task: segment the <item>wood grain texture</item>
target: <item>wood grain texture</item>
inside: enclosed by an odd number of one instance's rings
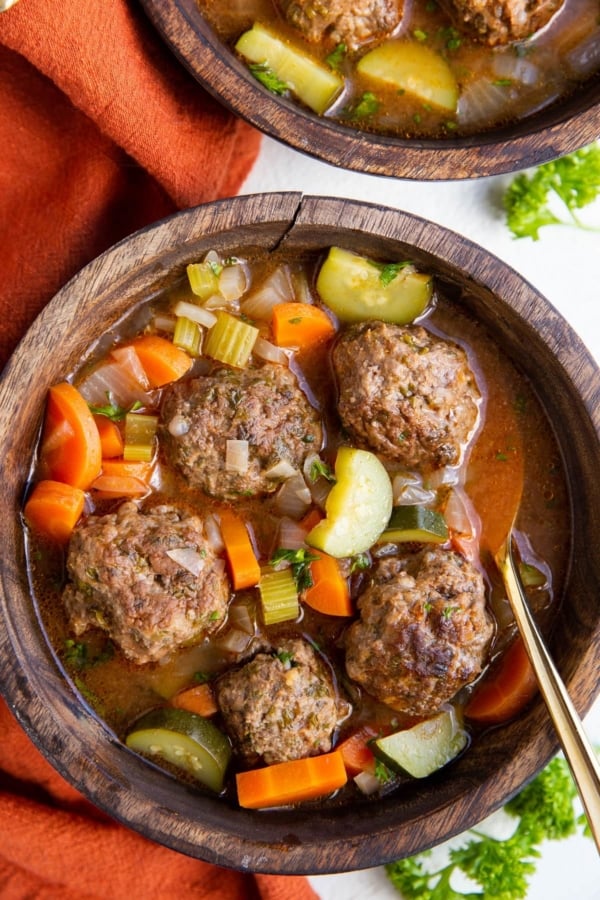
[[[90,343],[111,328],[126,311],[182,272],[186,264],[211,247],[239,253],[282,247],[297,250],[321,248],[334,241],[357,251],[392,258],[411,257],[441,278],[456,301],[478,316],[531,381],[546,408],[564,457],[577,526],[573,529],[573,563],[556,630],[554,657],[578,709],[584,715],[598,692],[600,549],[593,537],[600,533],[600,372],[578,337],[547,301],[507,265],[461,236],[409,214],[360,202],[283,193],[240,197],[188,210],[135,234],[96,259],[59,292],[28,332],[5,369],[0,386],[0,539],[3,549],[0,606],[0,655],[3,661],[2,691],[17,718],[52,764],[97,805],[136,830],[181,852],[221,865],[260,872],[301,873],[339,872],[371,866],[422,850],[473,825],[516,793],[551,758],[558,745],[541,700],[513,723],[487,732],[454,766],[376,802],[362,799],[351,805],[333,800],[318,808],[255,812],[238,809],[184,786],[128,751],[90,710],[63,673],[42,633],[26,582],[20,510],[48,386],[71,372]]]
[[[449,138],[442,141],[419,139],[410,140],[358,132],[325,118],[316,116],[285,98],[278,97],[262,87],[228,48],[221,42],[202,16],[194,0],[140,0],[150,19],[178,58],[197,80],[225,106],[263,132],[304,153],[340,167],[372,174],[419,180],[455,180],[506,173],[536,165],[584,146],[600,137],[600,74],[593,77],[570,96],[523,121],[479,136]]]

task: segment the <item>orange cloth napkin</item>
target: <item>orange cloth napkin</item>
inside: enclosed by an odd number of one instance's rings
[[[98,253],[136,229],[181,208],[237,193],[259,150],[259,134],[227,113],[203,91],[171,56],[136,3],[121,0],[22,0],[0,16],[0,368],[4,365],[22,333],[56,290]],[[132,896],[155,900],[185,897],[221,900],[315,900],[316,896],[303,877],[253,876],[221,869],[156,845],[105,816],[70,786],[41,756],[0,699],[0,900],[131,900]]]

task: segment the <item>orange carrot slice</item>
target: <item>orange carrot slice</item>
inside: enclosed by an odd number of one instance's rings
[[[247,528],[242,519],[230,510],[225,510],[220,515],[220,528],[231,573],[232,581],[235,590],[243,589],[254,586],[260,581],[261,574],[259,564],[253,548]]]
[[[476,688],[464,711],[466,716],[475,721],[488,724],[495,724],[509,720],[518,714],[534,696],[539,687],[521,637],[517,637],[500,659],[498,666],[493,667],[491,672]]]
[[[61,543],[67,542],[75,526],[84,509],[85,495],[81,489],[61,482],[46,479],[41,481],[35,486],[24,507],[24,517],[32,529]]]
[[[111,459],[117,457],[122,456],[124,443],[121,432],[117,424],[106,416],[96,415],[94,417],[100,438],[102,455],[102,459]]]
[[[352,777],[364,771],[374,774],[375,770],[375,757],[367,743],[382,734],[381,730],[374,725],[366,724],[361,726],[354,732],[338,744],[336,748],[342,755],[348,775]]]
[[[141,496],[149,490],[151,477],[153,468],[151,463],[135,461],[127,461],[120,459],[103,459],[101,474],[90,485],[91,489],[102,493],[105,498],[115,497]]]
[[[290,804],[312,799],[326,795],[342,787],[347,781],[347,775],[342,756],[337,750],[323,755],[279,763],[262,768],[239,773],[236,777],[239,804],[244,808],[255,809]]]
[[[320,557],[310,564],[313,585],[304,592],[302,598],[304,602],[314,609],[327,615],[338,616],[352,616],[354,612],[347,581],[341,571],[337,560],[321,551],[311,548],[311,553]]]
[[[155,335],[148,334],[141,337],[132,342],[131,346],[135,349],[145,372],[152,387],[156,388],[177,380],[187,372],[192,364],[192,360],[186,352],[176,346],[168,339]]]
[[[210,684],[206,683],[196,685],[180,692],[171,698],[170,705],[179,709],[183,709],[204,717],[209,717],[217,713],[218,709],[213,690]]]
[[[335,325],[326,313],[320,307],[300,302],[284,302],[273,307],[272,320],[272,327],[274,342],[276,346],[306,348],[331,338],[335,333]]]
[[[41,459],[43,472],[48,479],[62,482],[85,490],[100,472],[102,452],[100,438],[95,420],[85,400],[76,388],[68,382],[62,382],[49,388],[41,450]]]

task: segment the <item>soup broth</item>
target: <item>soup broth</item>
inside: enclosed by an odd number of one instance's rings
[[[560,455],[545,416],[529,386],[480,323],[468,315],[453,287],[404,261],[343,259],[366,269],[383,296],[403,279],[428,292],[419,312],[404,324],[365,319],[332,300],[323,273],[332,253],[238,257],[225,258],[211,254],[159,296],[135,307],[68,378],[94,410],[96,424],[111,422],[125,444],[125,453],[103,458],[101,470],[85,489],[85,507],[69,544],[48,538],[25,511],[30,587],[52,646],[80,694],[122,741],[127,741],[149,714],[152,727],[168,731],[189,714],[177,700],[202,685],[215,706],[201,714],[227,746],[222,783],[198,782],[192,771],[146,749],[149,757],[175,774],[236,802],[236,773],[304,757],[328,755],[363,728],[367,794],[400,789],[408,776],[401,766],[374,761],[372,740],[410,730],[445,712],[463,737],[460,753],[488,722],[469,715],[469,703],[515,641],[515,627],[501,581],[481,536],[506,484],[524,478],[514,548],[529,599],[544,627],[549,629],[567,572],[571,520]],[[352,417],[340,415],[347,382],[368,370],[356,357],[355,372],[345,375],[340,350],[352,338],[351,355],[363,351],[365,336],[376,335],[375,353],[390,336],[415,353],[415,366],[442,351],[461,361],[460,381],[469,380],[473,414],[454,457],[446,439],[435,446],[436,461],[406,462],[368,444]],[[389,619],[380,633],[366,619],[389,601],[382,598],[390,577],[404,579],[402,590],[418,590],[423,566],[431,569],[422,602],[413,607],[403,633],[422,627],[441,602],[434,649],[418,644],[416,662],[432,657],[417,673],[418,690],[397,690],[393,676],[383,690],[362,652],[366,643],[377,647],[385,670]],[[185,554],[177,541],[168,545],[169,561],[154,564],[152,589],[200,578],[212,567],[202,595],[215,594],[203,630],[173,638],[179,624],[173,615],[163,644],[158,619],[142,634],[140,607],[153,604],[151,592],[145,600],[134,582],[147,577],[147,560],[165,549],[173,507],[183,523],[202,521],[205,545]],[[121,398],[123,372],[105,368],[116,361],[128,371],[145,359],[139,341],[150,336],[172,345],[178,338],[189,366],[178,380],[133,389],[139,399]],[[137,415],[159,420],[145,457],[117,470],[143,483],[111,480],[131,445],[126,429]],[[355,496],[364,465],[374,466],[390,492],[392,510],[366,546],[363,538],[386,503]],[[211,340],[222,312],[234,326],[255,329],[246,359],[231,361],[231,341],[220,360]],[[232,514],[247,536],[258,573],[240,584],[225,526]],[[333,587],[311,600],[319,554],[332,560],[348,607],[332,607]],[[113,594],[131,582],[131,625],[116,625],[127,603],[103,606],[95,586],[106,576]],[[48,458],[61,440],[46,427],[32,472],[32,487],[48,477]],[[279,458],[263,463],[267,481],[253,483],[254,449],[269,430]],[[266,576],[288,576],[286,611],[280,621],[269,604]],[[480,639],[478,660],[466,676],[440,652],[461,651]],[[246,730],[277,729],[261,753],[261,734],[254,734],[249,748],[234,720],[241,713]],[[306,329],[307,337],[288,338],[276,325],[281,304],[296,303],[281,326]],[[148,535],[118,530],[142,520],[152,523],[156,552],[148,550]],[[479,582],[483,593],[479,618],[460,605]],[[311,751],[290,749],[289,734],[297,730],[315,742]],[[217,445],[219,477],[196,473]],[[252,395],[251,416],[232,438],[231,424]],[[196,444],[183,444],[198,414],[204,415]],[[223,685],[231,673],[248,672],[243,688]],[[290,684],[302,675],[309,685],[299,701]],[[333,528],[337,516],[347,516],[351,539]],[[81,537],[92,522],[104,547],[96,558],[92,532]],[[348,476],[339,463],[344,450],[357,468]],[[359,790],[349,768],[349,782],[335,801]],[[395,523],[407,515],[417,517],[418,529]],[[256,399],[268,372],[270,395]],[[274,713],[264,707],[264,698],[272,688]],[[179,319],[187,319],[188,335],[182,340]],[[410,441],[407,428],[397,439],[400,446]],[[290,687],[284,702],[278,678]],[[391,388],[384,380],[377,391],[384,396]],[[254,707],[262,724],[249,720]],[[367,415],[369,427],[381,415]],[[140,349],[132,364],[130,349]]]

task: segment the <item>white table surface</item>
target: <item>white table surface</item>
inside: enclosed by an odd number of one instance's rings
[[[500,176],[472,181],[431,183],[399,180],[348,172],[310,158],[269,138],[264,138],[257,162],[240,193],[291,190],[315,195],[342,196],[406,210],[450,228],[481,244],[525,276],[573,326],[596,359],[600,362],[600,233],[578,231],[572,228],[550,227],[540,230],[540,240],[514,239],[505,225],[500,199],[504,188],[512,176]],[[600,863],[593,841],[574,836],[564,841],[546,843],[528,894],[529,900],[600,900]],[[400,895],[391,885],[382,869],[376,868],[346,874],[311,877],[311,883],[322,900],[399,900]],[[600,743],[600,700],[586,718],[586,729],[595,743]],[[588,223],[600,226],[600,201],[596,201],[584,215]]]

